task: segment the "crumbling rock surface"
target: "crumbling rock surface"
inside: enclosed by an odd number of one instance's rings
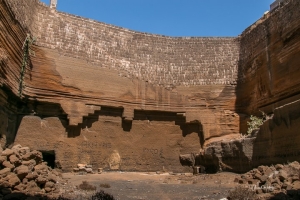
[[[300,167],[299,162],[295,161],[288,164],[281,165],[283,164],[278,164],[270,166],[263,166],[263,165],[253,169],[246,173],[235,179],[235,182],[242,184],[256,191],[257,194],[266,193],[270,193],[273,195],[280,193],[288,194],[291,198],[296,199],[300,197],[297,191],[300,191],[300,182],[299,178],[300,172]]]
[[[0,198],[4,198],[5,196],[15,192],[19,192],[25,194],[36,194],[57,193],[59,192],[58,183],[61,179],[60,172],[52,169],[43,161],[41,152],[35,150],[31,150],[27,147],[23,147],[20,145],[14,145],[11,149],[7,148],[4,151],[0,151],[1,156],[0,165]]]
[[[197,155],[195,159],[197,164],[205,166],[207,172],[227,171],[238,172],[246,172],[252,168],[252,164],[253,144],[256,138],[250,138],[228,139],[225,138],[220,141],[213,142],[207,145],[201,153]]]

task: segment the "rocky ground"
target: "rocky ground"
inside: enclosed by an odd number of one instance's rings
[[[152,173],[118,172],[106,172],[108,173],[96,174],[78,175],[73,173],[63,174],[63,178],[68,182],[63,188],[66,197],[71,198],[77,197],[83,194],[77,190],[77,186],[81,184],[83,180],[87,181],[92,185],[96,186],[98,190],[102,190],[113,195],[115,199],[124,200],[140,199],[151,200],[155,200],[159,199],[164,200],[173,200],[196,199],[194,200],[207,199],[212,200],[217,199],[221,199],[227,196],[229,190],[239,184],[234,183],[234,179],[238,177],[238,175],[231,173],[209,174],[203,174],[195,176],[189,173],[181,174],[164,173],[160,174]]]
[[[31,150],[27,147],[23,147],[20,145],[16,145],[10,149],[8,147],[4,150],[0,149],[1,153],[0,160],[0,199],[12,199],[17,198],[21,199],[23,198],[21,194],[36,195],[44,195],[48,194],[50,196],[59,195],[61,186],[63,180],[59,171],[51,169],[43,160],[42,153],[35,150]]]
[[[256,191],[259,196],[267,198],[268,197],[273,197],[273,199],[282,199],[287,198],[296,199],[300,199],[300,182],[299,178],[300,172],[300,164],[296,161],[294,162],[283,165],[281,163],[274,166],[260,166],[246,173],[235,179],[235,182],[252,189]]]
[[[274,166],[260,166],[242,175],[238,174],[224,172],[215,174],[202,174],[194,175],[190,173],[152,172],[145,173],[129,172],[103,172],[100,174],[93,172],[91,166],[81,166],[85,169],[86,173],[79,172],[62,174],[57,170],[51,169],[43,160],[41,152],[28,149],[30,148],[17,145],[9,149],[1,150],[0,163],[0,199],[8,200],[11,199],[54,199],[59,197],[67,199],[75,199],[79,200],[88,199],[96,192],[102,190],[107,193],[111,194],[118,200],[140,199],[151,200],[185,200],[183,199],[196,200],[205,199],[212,200],[225,199],[228,195],[228,191],[240,187],[256,193],[258,199],[300,199],[300,184],[299,175],[300,165],[297,161],[284,165],[278,164]]]

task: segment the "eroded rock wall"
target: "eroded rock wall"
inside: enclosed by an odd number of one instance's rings
[[[12,41],[17,38],[18,48],[8,45],[3,48],[7,52],[11,48],[18,51],[18,56],[11,54],[7,55],[8,61],[14,60],[15,64],[8,63],[8,68],[15,71],[7,74],[15,80],[4,76],[1,80],[10,89],[2,91],[9,99],[12,95],[18,99],[20,76],[20,66],[22,62],[22,46],[28,32],[37,40],[31,48],[35,55],[30,57],[31,64],[25,73],[24,82],[25,87],[12,115],[17,119],[15,133],[12,137],[16,142],[44,151],[55,151],[56,160],[60,162],[64,170],[69,170],[80,162],[94,163],[94,167],[141,171],[145,170],[150,171],[166,169],[174,171],[184,170],[179,161],[179,155],[191,152],[197,153],[210,138],[222,135],[237,134],[239,129],[239,117],[235,112],[235,86],[237,75],[237,64],[239,48],[239,40],[235,38],[174,38],[136,32],[106,24],[56,11],[34,0],[23,1],[7,0],[0,2],[3,9],[2,15],[14,22],[1,21]],[[7,107],[11,107],[11,102],[4,100]],[[1,35],[2,43],[5,44],[5,35]],[[14,23],[18,25],[18,31],[12,27]],[[120,158],[117,162],[114,158]]]
[[[179,154],[199,153],[199,164],[204,164],[214,169],[227,169],[240,172],[245,171],[260,162],[261,156],[269,155],[268,163],[274,161],[278,151],[274,150],[267,154],[268,148],[275,149],[280,148],[281,135],[284,131],[292,137],[297,137],[298,117],[295,106],[287,106],[292,102],[296,103],[299,98],[299,74],[300,30],[299,1],[285,1],[283,5],[267,14],[247,29],[237,38],[174,38],[137,32],[56,11],[35,0],[4,0],[0,2],[1,28],[0,38],[1,92],[1,120],[11,140],[39,150],[55,152],[56,159],[62,166],[64,170],[69,170],[81,162],[93,163],[94,167],[141,171],[151,171],[165,169],[175,171],[186,170],[179,163]],[[246,131],[246,121],[250,114],[258,114],[260,109],[269,114],[274,113],[274,122],[268,130],[261,129],[256,140],[252,139],[235,141],[237,134]],[[37,39],[32,48],[35,56],[30,57],[31,62],[24,79],[25,86],[21,98],[17,98],[20,87],[20,67],[23,57],[23,44],[28,33]],[[281,145],[293,146],[292,152],[297,151],[297,142],[293,145],[288,141]],[[288,108],[284,115],[275,113]],[[293,119],[289,126],[284,127],[289,119]]]
[[[261,127],[257,134],[256,139],[252,138],[235,140],[230,141],[224,137],[221,137],[207,145],[204,149],[204,153],[200,154],[198,158],[202,164],[218,170],[233,170],[237,172],[244,172],[251,168],[264,164],[269,165],[273,164],[290,162],[295,160],[299,162],[299,119],[300,63],[300,5],[299,1],[284,1],[280,6],[264,16],[244,31],[240,38],[239,76],[236,93],[237,97],[236,106],[236,110],[240,116],[240,129],[241,133],[246,133],[248,128],[247,123],[250,115],[261,115],[260,110],[268,114],[268,119]],[[243,142],[246,140],[252,140],[251,144]]]

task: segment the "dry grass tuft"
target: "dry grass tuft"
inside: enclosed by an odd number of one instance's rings
[[[86,181],[83,181],[78,187],[79,189],[89,191],[96,190],[96,186],[90,184]]]
[[[231,200],[253,200],[257,199],[257,197],[256,192],[248,188],[242,187],[243,186],[240,186],[236,187],[233,191],[229,191],[228,199]]]
[[[104,183],[105,184],[100,184],[100,187],[105,188],[110,188],[111,187],[110,184]]]

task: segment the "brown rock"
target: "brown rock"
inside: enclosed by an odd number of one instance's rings
[[[259,180],[255,179],[248,179],[248,184],[254,185],[258,185],[256,184],[260,181]]]
[[[79,172],[79,168],[73,168],[73,172]]]
[[[273,187],[275,191],[280,191],[281,189],[281,185],[277,183],[273,183],[272,186]]]
[[[286,171],[282,170],[280,170],[278,174],[278,176],[280,180],[281,182],[282,180],[282,182],[288,178],[288,175]]]
[[[20,183],[20,178],[19,180],[18,176],[13,173],[12,173],[8,175],[7,174],[6,178],[8,182],[10,185],[10,187],[14,187]]]
[[[272,185],[273,183],[280,184],[280,182],[279,178],[275,177],[277,178],[272,179],[271,181]]]
[[[61,173],[60,170],[56,169],[54,169],[52,170],[52,174],[54,174],[54,175],[59,177],[60,175],[61,177]]]
[[[268,177],[269,176],[264,175],[262,176],[260,176],[259,180],[263,183],[265,183],[267,181]]]
[[[0,156],[0,164],[1,164],[5,161],[7,161],[7,157],[5,156]]]
[[[275,166],[276,170],[278,170],[279,172],[279,170],[284,168],[285,167],[281,164],[276,164]]]
[[[276,171],[276,168],[273,166],[268,167],[273,171]]]
[[[288,183],[284,183],[282,186],[283,189],[287,190],[291,190],[293,188],[292,185],[291,185]]]
[[[26,161],[22,161],[22,165],[28,166],[29,170],[32,171],[34,167],[35,165],[36,167],[36,161],[32,159],[33,160]]]
[[[262,175],[259,173],[255,173],[254,176],[255,179],[259,179],[260,180]]]
[[[1,164],[6,168],[14,169],[14,165],[12,164],[8,161],[5,161]]]
[[[34,169],[34,170],[38,172],[39,171],[47,171],[48,170],[48,166],[44,164],[39,164],[35,166]]]
[[[28,153],[30,153],[30,148],[28,147],[23,147],[19,149],[19,152],[20,156],[24,155]]]
[[[293,175],[292,178],[292,182],[300,180],[299,179],[299,175]]]
[[[15,169],[14,171],[20,179],[20,180],[24,180],[22,179],[24,178],[28,175],[29,171],[28,167],[24,165],[22,165],[16,168]]]
[[[40,192],[41,190],[37,185],[35,181],[33,180],[29,182],[28,182],[26,186],[26,190],[30,192]]]
[[[53,188],[55,185],[53,182],[49,181],[47,183],[46,181],[45,188],[49,187],[47,188]]]
[[[247,181],[243,179],[239,179],[238,183],[240,184],[244,184],[248,182]]]
[[[273,172],[273,170],[271,168],[267,167],[266,169],[265,167],[264,175],[266,176],[270,176]]]
[[[20,183],[20,184],[14,187],[14,190],[20,191],[24,191],[26,187],[26,185],[22,183]]]
[[[27,184],[29,180],[26,178],[25,177],[22,181],[22,183],[26,185]]]
[[[16,145],[15,145],[10,149],[13,150],[18,150],[23,147],[19,144]]]
[[[20,165],[21,164],[21,160],[14,154],[10,156],[9,157],[9,161],[16,166]]]
[[[8,183],[9,182],[3,179],[0,179],[0,187],[7,188],[11,187],[10,186],[10,184]]]
[[[83,168],[81,167],[85,168],[86,164],[77,164],[77,168]]]
[[[14,152],[14,151],[10,149],[6,148],[8,149],[6,149],[3,151],[2,151],[1,155],[3,156],[7,156],[7,157],[15,153]]]
[[[299,162],[295,161],[294,162],[287,164],[294,169],[299,170],[300,170],[300,166]]]
[[[29,173],[25,178],[29,180],[29,181],[34,180],[37,178],[38,178],[38,176],[37,172],[31,172],[33,173]]]
[[[48,193],[52,191],[52,188],[46,187],[44,188],[46,193]]]
[[[51,173],[51,174],[48,175],[47,179],[52,182],[55,183],[57,183],[58,179],[59,178],[55,175]]]
[[[93,173],[93,172],[92,168],[85,168],[85,171],[88,173]]]
[[[11,171],[11,169],[9,168],[5,168],[1,170],[0,171],[0,177],[3,178],[7,176]]]
[[[41,163],[43,156],[42,158],[42,153],[38,151],[34,150],[34,151],[27,153],[24,155],[22,157],[23,160],[27,161],[32,159],[36,161],[37,164]]]
[[[256,191],[257,194],[262,194],[263,192],[264,191],[260,188],[256,189]]]
[[[265,166],[259,166],[257,169],[262,173],[264,173],[264,171],[265,171],[267,167]]]
[[[292,185],[293,189],[298,190],[300,189],[300,181],[298,180],[294,182],[293,183]]]
[[[36,183],[40,184],[44,184],[48,181],[47,177],[42,176],[38,176],[38,177],[39,178],[35,179]]]

